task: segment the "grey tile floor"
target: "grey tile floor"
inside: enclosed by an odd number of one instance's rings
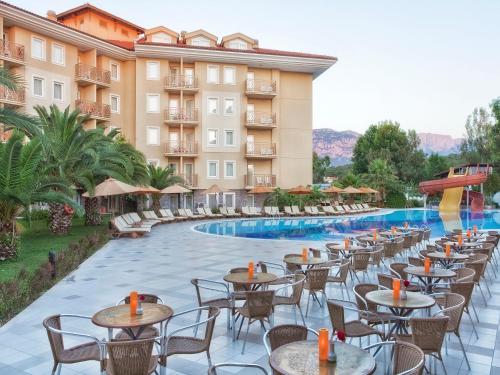
[[[246,265],[250,260],[263,260],[281,262],[283,254],[300,251],[303,246],[319,246],[318,242],[310,243],[287,241],[254,240],[212,236],[192,231],[193,222],[156,226],[150,235],[134,240],[125,238],[111,241],[71,274],[48,291],[12,320],[0,328],[0,375],[42,375],[51,374],[52,358],[46,334],[41,323],[44,317],[58,313],[75,313],[89,316],[101,309],[112,305],[132,290],[158,294],[177,312],[196,306],[195,291],[190,282],[190,278],[207,278],[220,281],[229,268]],[[500,311],[500,282],[495,279],[490,287],[492,295],[486,308],[479,294],[475,294],[473,299],[481,321],[478,325],[479,338],[474,337],[468,318],[463,319],[461,332],[472,370],[468,370],[458,343],[454,337],[447,342],[448,354],[444,354],[447,374],[500,374],[500,335],[498,335]],[[262,341],[262,332],[258,325],[252,325],[245,355],[240,355],[242,339],[233,343],[225,325],[225,311],[217,323],[212,343],[211,355],[214,362],[232,361],[257,363],[267,366],[267,357]],[[190,356],[180,355],[169,358],[168,374],[206,374],[207,362],[204,354]],[[314,305],[306,322],[313,328],[330,327],[327,310]],[[98,365],[90,363],[63,366],[62,374],[98,374]],[[100,338],[106,337],[108,332],[89,323],[79,324],[67,322],[66,328],[93,334]],[[292,323],[294,319],[292,310],[280,306],[275,315],[275,324]],[[340,290],[332,286],[327,295],[332,298],[341,298]],[[241,371],[237,374],[252,374],[252,371]],[[381,363],[376,373],[382,373]],[[306,299],[305,295],[302,302],[305,308]],[[376,280],[373,272],[370,279]],[[438,374],[442,371],[438,365]]]

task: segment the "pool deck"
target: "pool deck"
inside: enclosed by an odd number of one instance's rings
[[[298,252],[305,246],[318,247],[322,242],[278,241],[258,241],[246,239],[206,235],[192,230],[193,222],[156,226],[151,234],[135,240],[127,238],[112,240],[85,262],[75,271],[44,294],[16,317],[0,328],[0,375],[50,374],[52,366],[52,357],[46,333],[41,323],[44,317],[59,313],[73,313],[90,315],[103,308],[110,306],[133,290],[157,294],[177,312],[196,307],[195,291],[189,280],[193,278],[206,278],[221,281],[227,270],[233,267],[244,266],[251,260],[263,260],[281,263],[284,254]],[[448,374],[488,374],[500,375],[500,338],[498,334],[500,314],[500,282],[495,279],[490,287],[492,294],[487,307],[483,305],[480,295],[476,292],[473,299],[481,321],[478,325],[479,340],[473,335],[470,323],[464,315],[461,332],[472,369],[468,371],[455,337],[448,342],[448,355],[443,351]],[[257,363],[267,366],[267,357],[262,341],[262,332],[258,325],[252,325],[245,355],[240,354],[242,339],[233,343],[225,327],[226,319],[224,311],[217,322],[212,342],[211,353],[213,362],[246,362]],[[206,374],[207,364],[205,354],[193,355],[176,355],[168,359],[168,374]],[[306,321],[313,328],[330,327],[328,312],[314,304]],[[88,363],[63,366],[62,374],[98,374],[97,363]],[[293,310],[280,306],[275,313],[275,324],[294,323]],[[94,334],[101,338],[107,337],[107,331],[89,324],[82,326],[67,326],[67,328]],[[331,287],[327,295],[332,298],[342,298],[338,288]],[[304,313],[307,298],[304,294],[303,299]],[[220,371],[221,375],[235,372]],[[241,370],[240,374],[253,374]],[[370,278],[375,281],[373,271]],[[175,323],[170,328],[178,328]]]

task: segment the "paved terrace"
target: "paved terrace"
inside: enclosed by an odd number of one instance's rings
[[[211,236],[191,231],[192,222],[156,226],[150,235],[134,240],[125,238],[111,241],[66,278],[43,295],[26,309],[0,329],[0,374],[11,375],[48,375],[52,368],[52,358],[45,330],[42,326],[43,317],[58,313],[74,313],[90,315],[101,309],[112,305],[132,290],[157,294],[177,312],[196,306],[195,290],[190,282],[191,278],[207,278],[220,281],[229,268],[246,265],[250,259],[280,262],[284,254],[299,251],[305,245],[318,247],[319,243],[253,240]],[[479,339],[475,339],[467,316],[462,321],[461,332],[472,369],[468,371],[456,338],[452,337],[448,344],[448,354],[443,350],[448,375],[461,374],[500,375],[500,335],[498,335],[500,311],[500,281],[496,281],[490,286],[492,294],[486,309],[478,292],[473,299],[481,321],[478,325]],[[226,313],[224,310],[218,319],[212,342],[211,355],[214,363],[229,361],[258,363],[267,366],[267,357],[262,341],[262,332],[258,324],[252,325],[245,354],[241,355],[242,338],[234,343],[226,329]],[[169,358],[168,374],[207,374],[207,357],[203,354],[187,356],[177,355]],[[327,309],[321,309],[315,304],[306,321],[313,328],[330,327]],[[88,363],[63,366],[62,374],[98,374],[98,363]],[[280,306],[275,315],[275,324],[294,323],[293,310]],[[80,326],[66,326],[66,328],[95,334],[100,338],[107,337],[107,331],[89,324]],[[333,286],[327,291],[330,298],[342,298],[338,288]],[[303,294],[304,314],[307,295]],[[370,279],[376,280],[373,272]],[[243,370],[241,374],[252,374]]]

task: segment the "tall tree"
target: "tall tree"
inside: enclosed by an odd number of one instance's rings
[[[447,170],[450,166],[449,159],[436,153],[433,153],[428,157],[425,169],[425,174],[426,179],[433,179],[435,175],[439,173]]]
[[[368,184],[370,186],[378,190],[381,194],[382,200],[385,200],[387,191],[395,188],[398,184],[398,179],[391,165],[388,164],[386,160],[380,159],[376,159],[371,161],[368,167],[368,172],[362,177]]]
[[[167,187],[175,184],[184,182],[182,177],[175,175],[175,170],[170,167],[162,167],[149,164],[148,167],[148,171],[150,179],[150,185],[155,188],[161,190]],[[161,208],[160,203],[161,194],[152,194],[153,202],[153,209],[157,211]]]
[[[465,138],[461,145],[461,151],[463,156],[467,162],[472,163],[488,162],[491,158],[490,139],[493,129],[493,125],[491,120],[491,116],[487,109],[482,107],[480,108],[475,108],[471,115],[468,116],[465,126],[466,133]]]
[[[329,156],[319,157],[314,151],[313,156],[313,182],[316,183],[321,183],[323,182],[326,175],[327,170],[330,166],[331,161],[330,160]]]

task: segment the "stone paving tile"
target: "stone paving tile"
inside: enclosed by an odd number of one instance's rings
[[[288,241],[267,241],[205,235],[191,230],[193,223],[179,223],[163,226],[156,226],[151,234],[136,240],[123,238],[111,241],[74,271],[0,329],[0,374],[44,375],[51,373],[52,359],[46,333],[41,324],[43,318],[56,313],[76,313],[90,316],[98,310],[113,305],[132,289],[157,294],[177,312],[197,306],[195,292],[190,282],[192,278],[207,278],[220,281],[229,268],[246,265],[249,260],[264,260],[281,263],[284,254],[298,251],[305,246],[318,247],[318,242]],[[493,279],[489,285],[491,297],[485,289],[488,306],[485,306],[479,291],[474,292],[473,302],[480,320],[478,324],[475,315],[471,312],[479,337],[474,336],[469,318],[464,316],[461,328],[461,334],[471,367],[469,372],[456,336],[446,340],[447,354],[443,348],[444,361],[448,375],[483,374],[500,375],[500,336],[498,332],[500,301],[500,280]],[[211,355],[213,362],[237,361],[255,363],[268,367],[268,358],[262,342],[262,331],[258,324],[251,325],[245,354],[241,355],[242,339],[234,342],[226,329],[226,312],[223,311],[216,324],[212,342]],[[205,374],[207,369],[207,357],[203,353],[195,355],[179,355],[170,357],[168,363],[168,375],[192,375]],[[327,310],[312,303],[306,322],[313,328],[331,327]],[[87,322],[63,321],[64,327],[105,338],[108,332]],[[98,363],[87,363],[63,366],[62,375],[82,375],[98,373]],[[279,306],[275,313],[275,324],[294,323],[294,314],[292,308]],[[185,317],[171,323],[169,328],[173,329],[192,322],[195,317]],[[228,370],[219,371],[220,375],[238,374],[243,375],[256,373],[251,370]],[[344,296],[338,288],[332,286],[327,291],[328,297],[340,299]],[[383,374],[384,363],[378,362],[377,374]],[[376,282],[375,272],[370,271],[369,281]],[[436,375],[444,373],[438,363]],[[74,339],[68,339],[67,344],[79,343]],[[306,294],[303,299],[304,314],[307,300]],[[367,345],[367,340],[362,340],[362,346]]]

